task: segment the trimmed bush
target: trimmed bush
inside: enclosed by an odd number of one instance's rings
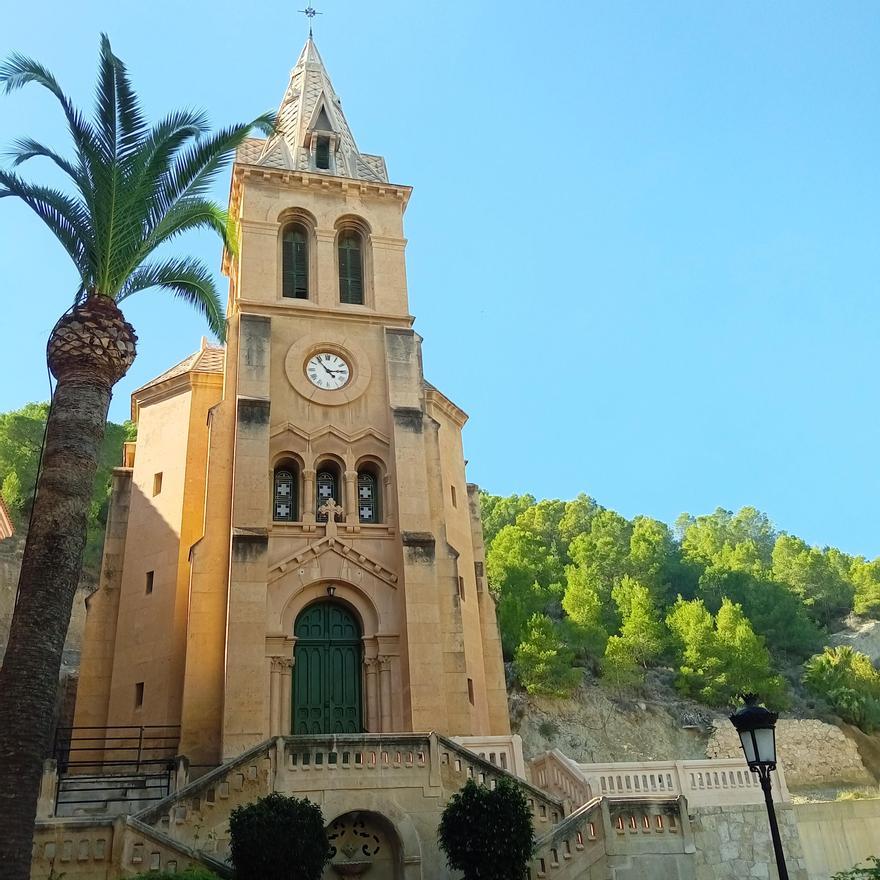
[[[299,799],[273,793],[253,803],[234,809],[229,818],[231,859],[235,869],[236,880],[320,880],[324,867],[331,857],[321,808],[307,799]]]
[[[521,787],[512,780],[504,778],[499,780],[494,791],[469,779],[462,789],[451,798],[444,812],[438,831],[439,845],[446,855],[448,868],[464,873],[464,880],[525,880],[528,862],[534,849],[534,836],[531,812]]]

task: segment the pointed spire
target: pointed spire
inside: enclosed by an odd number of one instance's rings
[[[384,158],[360,153],[344,115],[341,100],[336,94],[315,42],[310,34],[291,73],[289,83],[279,108],[275,133],[263,142],[258,158],[251,158],[255,152],[253,141],[240,154],[240,160],[252,164],[380,182],[388,181]]]

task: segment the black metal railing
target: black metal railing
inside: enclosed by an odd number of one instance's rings
[[[112,802],[138,804],[162,799],[172,792],[180,737],[180,725],[61,727],[56,730],[53,752],[57,767],[56,816],[60,809],[80,810],[92,806],[98,809]]]
[[[54,743],[53,756],[57,762],[59,774],[69,773],[72,768],[85,772],[90,769],[97,773],[139,773],[143,767],[145,771],[159,766],[172,767],[178,750],[180,735],[180,725],[144,725],[138,726],[75,727],[61,727],[57,729]]]

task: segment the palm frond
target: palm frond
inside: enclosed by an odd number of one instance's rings
[[[131,85],[127,69],[123,61],[111,51],[108,35],[102,33],[102,47],[106,41],[107,50],[111,55],[115,69],[116,83],[116,110],[118,119],[119,145],[118,157],[123,163],[138,152],[142,140],[148,129],[147,123],[141,109],[139,101]]]
[[[56,236],[71,258],[85,286],[93,279],[93,240],[88,215],[83,206],[59,190],[27,183],[14,174],[0,169],[0,198],[14,196],[19,198],[34,211]]]
[[[263,131],[271,130],[275,121],[275,114],[266,113],[249,123],[236,125],[222,129],[209,137],[202,138],[175,161],[169,170],[159,195],[159,209],[164,210],[177,199],[189,196],[200,196],[206,193],[218,173],[254,128]]]
[[[130,255],[130,265],[117,265],[116,274],[123,279],[139,264],[160,246],[169,242],[183,233],[199,229],[208,229],[214,231],[222,240],[225,248],[234,253],[237,245],[234,225],[230,220],[228,213],[217,204],[207,199],[185,199],[175,204],[164,216],[158,226],[153,229],[150,235],[144,238],[138,251]]]
[[[202,261],[190,258],[183,258],[143,264],[131,273],[116,299],[119,303],[137,292],[152,288],[166,289],[187,302],[204,316],[209,326],[220,341],[225,341],[225,318],[220,298],[211,273]]]
[[[94,165],[98,157],[99,143],[97,133],[64,93],[54,75],[42,64],[19,53],[13,53],[8,59],[0,64],[0,84],[8,94],[30,83],[36,83],[51,92],[60,103],[68,123],[69,130],[77,148],[84,173],[92,175],[94,171]]]
[[[40,157],[48,158],[72,179],[77,186],[81,186],[81,169],[50,148],[31,138],[26,137],[13,140],[11,148],[5,151],[5,155],[12,160],[13,167],[16,167],[33,158]]]

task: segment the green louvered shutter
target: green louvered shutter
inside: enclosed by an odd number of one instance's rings
[[[349,231],[342,234],[339,245],[339,264],[340,302],[350,304],[363,304],[363,275],[361,237],[357,232]]]
[[[285,232],[282,244],[282,292],[284,297],[308,299],[308,257],[307,240],[305,231],[298,227],[292,227]]]

